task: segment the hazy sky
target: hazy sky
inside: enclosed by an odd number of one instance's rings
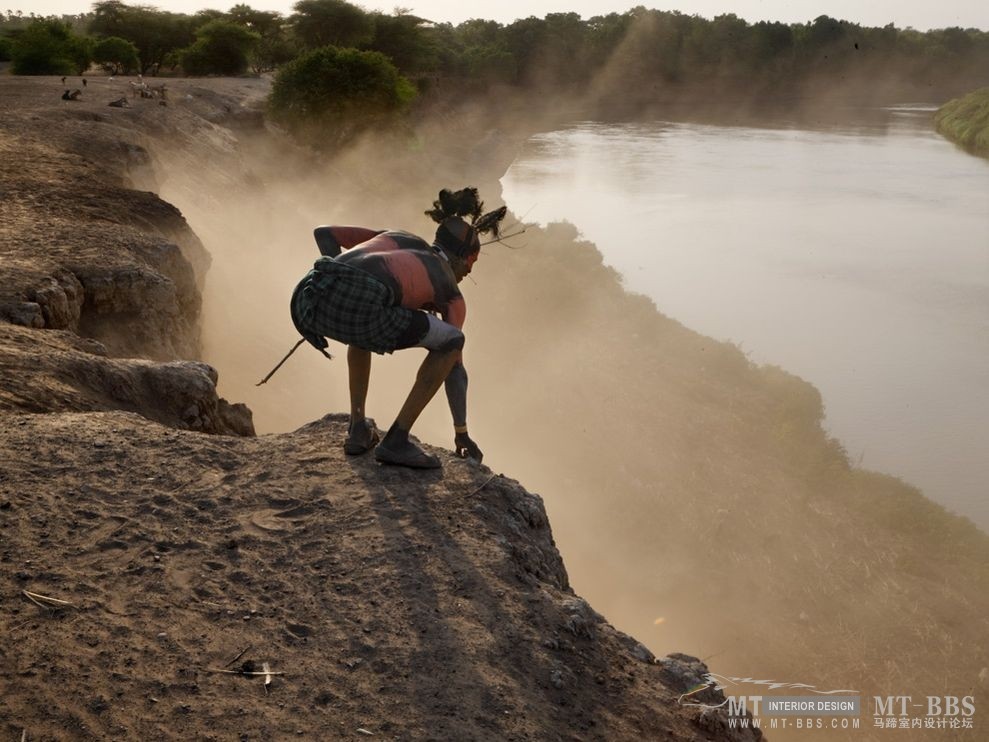
[[[710,17],[731,12],[750,21],[773,20],[788,22],[805,22],[824,14],[870,26],[881,26],[891,22],[902,28],[908,26],[923,30],[953,26],[972,27],[989,30],[989,0],[869,0],[743,0],[739,2],[720,0],[683,0],[679,2],[656,2],[628,0],[478,0],[468,3],[439,0],[366,0],[358,4],[367,9],[389,12],[397,6],[409,8],[416,14],[434,21],[460,22],[469,18],[483,18],[507,22],[529,16],[544,17],[547,13],[575,11],[586,18],[611,12],[622,12],[637,5]],[[73,14],[87,11],[92,5],[88,0],[6,0],[0,7],[0,11],[10,8],[37,14]],[[150,4],[165,10],[188,13],[207,8],[228,10],[237,0],[147,0],[127,4]],[[255,8],[289,13],[295,0],[249,0],[245,3]]]

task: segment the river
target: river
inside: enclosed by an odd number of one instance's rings
[[[937,502],[989,529],[989,162],[964,153],[932,131],[930,106],[910,105],[872,111],[841,124],[815,127],[780,120],[757,126],[731,126],[662,121],[621,125],[585,122],[530,138],[502,181],[504,200],[529,222],[569,221],[602,251],[605,261],[621,273],[628,290],[651,296],[660,311],[709,336],[737,343],[754,363],[777,365],[813,383],[824,397],[827,430],[844,444],[853,463],[903,478]]]

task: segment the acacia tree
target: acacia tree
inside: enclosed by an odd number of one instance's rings
[[[196,31],[197,41],[180,53],[180,62],[186,73],[193,75],[217,74],[224,75],[235,75],[244,73],[247,69],[250,53],[260,40],[260,35],[230,21],[222,20],[211,20]]]
[[[119,37],[108,37],[98,40],[93,48],[92,61],[100,65],[108,74],[113,75],[128,74],[138,69],[140,65],[137,47],[131,42]]]
[[[128,6],[118,0],[104,0],[93,5],[93,17],[89,25],[89,32],[100,37],[116,36],[131,42],[138,48],[141,74],[156,73],[169,55],[191,44],[194,39],[194,22],[190,17],[161,11],[151,6]]]
[[[431,72],[437,67],[439,58],[436,47],[432,40],[424,31],[425,19],[398,10],[392,15],[377,13],[372,14],[373,30],[371,38],[363,47],[369,50],[378,51],[386,55],[402,73],[411,75]]]
[[[373,18],[360,8],[343,0],[300,0],[294,4],[295,13],[290,17],[291,25],[297,37],[305,47],[313,49],[330,45],[341,47],[358,47],[371,41],[374,31]]]
[[[239,4],[232,7],[226,16],[227,19],[259,35],[259,39],[249,54],[249,62],[252,70],[258,74],[271,70],[295,57],[298,49],[287,36],[285,19],[278,12],[256,10],[245,4]]]

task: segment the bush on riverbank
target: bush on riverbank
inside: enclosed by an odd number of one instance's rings
[[[972,152],[989,158],[989,86],[973,92],[961,98],[951,100],[939,109],[935,117],[936,128],[941,134]]]
[[[275,78],[269,100],[269,108],[276,119],[315,145],[336,145],[348,140],[357,133],[370,127],[388,123],[415,95],[414,87],[382,53],[326,46],[304,54],[281,68]]]

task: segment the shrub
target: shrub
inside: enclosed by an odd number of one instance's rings
[[[269,107],[274,118],[315,143],[339,144],[372,125],[387,123],[409,103],[415,94],[414,87],[383,54],[328,46],[306,53],[282,67],[276,75],[269,101]]]
[[[180,53],[180,62],[186,73],[193,75],[217,74],[224,75],[236,75],[244,73],[248,69],[249,56],[260,40],[260,36],[236,23],[222,20],[214,20],[205,24],[196,31],[197,40],[189,47]]]
[[[137,47],[131,42],[119,37],[107,37],[98,41],[93,48],[93,61],[98,64],[110,75],[129,74],[140,68],[140,62]]]
[[[15,74],[28,75],[65,75],[83,73],[91,61],[90,42],[86,39],[73,34],[69,25],[55,19],[42,19],[34,21],[18,33],[12,40],[10,54],[12,61],[11,71]]]

